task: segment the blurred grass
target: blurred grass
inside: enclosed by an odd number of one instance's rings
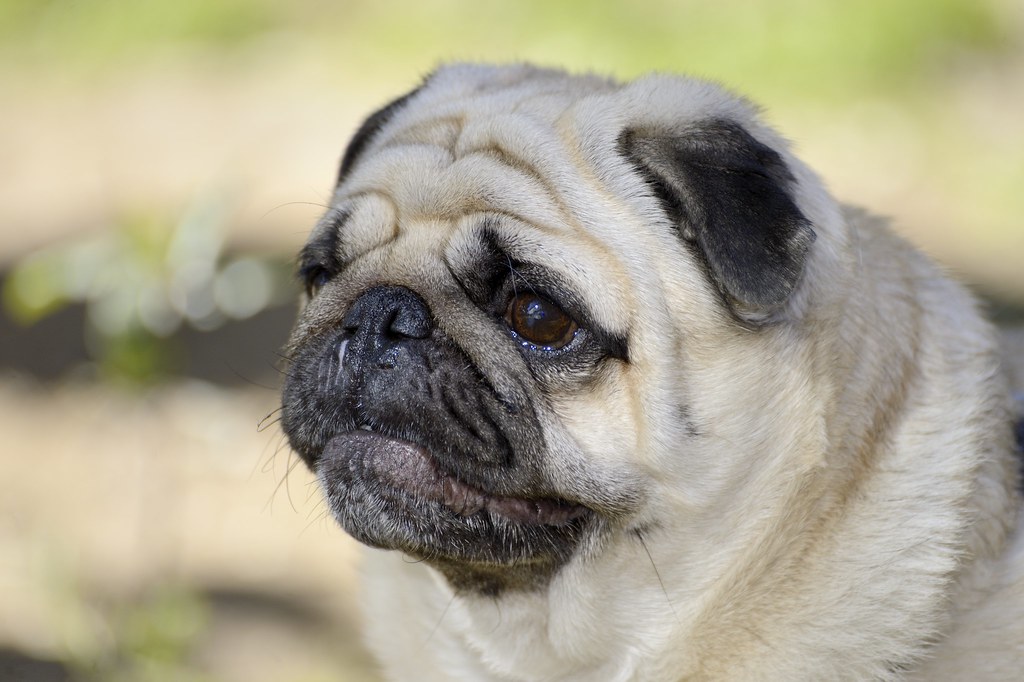
[[[89,0],[3,0],[0,4],[0,38],[4,52],[39,63],[58,62],[74,70],[103,71],[123,67],[126,61],[197,49],[224,53],[280,35],[300,35],[303,48],[316,50],[373,75],[405,68],[428,69],[424,54],[436,60],[524,58],[607,72],[626,78],[652,69],[681,70],[715,77],[753,94],[847,98],[910,86],[941,73],[964,55],[999,55],[1010,48],[1015,37],[999,2],[980,0],[863,0],[852,2],[727,0],[720,2],[653,0],[610,2],[523,0],[516,2],[437,0],[430,2],[338,2],[301,0],[285,3],[268,0],[181,0],[171,3],[154,0]]]
[[[57,60],[82,57],[108,66],[127,51],[144,52],[167,46],[179,47],[184,43],[206,44],[223,48],[234,46],[268,31],[281,20],[285,4],[256,0],[178,0],[174,3],[155,0],[136,0],[129,2],[114,0],[4,0],[0,5],[0,38],[8,45],[31,51],[45,51],[44,58]]]

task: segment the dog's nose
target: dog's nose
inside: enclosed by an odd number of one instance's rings
[[[385,338],[397,339],[402,337],[420,339],[428,337],[433,329],[433,323],[429,309],[426,303],[418,294],[407,288],[399,286],[377,286],[366,291],[356,300],[343,320],[342,325],[345,330],[352,334],[360,333]]]

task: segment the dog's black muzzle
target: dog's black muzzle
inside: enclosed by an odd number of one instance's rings
[[[397,286],[379,286],[366,290],[354,301],[335,328],[305,341],[288,370],[284,392],[283,426],[292,446],[319,475],[334,515],[349,533],[367,544],[400,550],[428,560],[459,585],[490,589],[513,582],[530,582],[546,575],[569,556],[590,513],[585,507],[560,497],[543,474],[544,434],[530,402],[505,400],[461,348],[440,329],[426,301],[412,290]],[[502,567],[498,574],[486,567]]]

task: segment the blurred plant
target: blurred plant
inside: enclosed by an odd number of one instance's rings
[[[352,0],[334,3],[323,0],[227,0],[209,1],[113,0],[0,0],[0,53],[61,62],[61,70],[119,69],[172,48],[182,53],[205,48],[203,64],[210,64],[211,54],[234,55],[239,47],[264,45],[279,62],[280,40],[293,41],[294,52],[319,51],[317,62],[362,63],[359,71],[375,82],[421,71],[439,58],[524,59],[628,76],[651,70],[678,70],[714,76],[759,97],[775,92],[833,98],[862,97],[865,92],[902,91],[922,78],[942,78],[958,61],[1010,53],[1018,14],[1018,0],[859,0],[855,2],[722,0],[713,4],[696,0],[635,0],[627,2],[580,0],[521,0],[515,3],[413,2],[406,0]]]
[[[144,680],[155,682],[177,680],[198,682],[197,671],[184,664],[192,652],[195,643],[207,628],[209,617],[207,605],[201,595],[188,589],[168,586],[140,601],[122,606],[113,619],[117,643],[114,669],[104,671],[100,679],[110,682]]]
[[[63,632],[64,637],[73,636],[80,640],[77,648],[67,650],[67,661],[74,672],[75,679],[85,682],[136,682],[142,680],[149,682],[196,682],[206,679],[190,662],[199,641],[208,628],[210,618],[208,605],[200,592],[181,586],[163,585],[135,600],[127,600],[105,605],[83,603],[77,607],[90,613],[93,629],[100,629],[105,635],[99,638],[92,632]]]
[[[89,584],[76,568],[74,561],[53,547],[46,547],[41,554],[36,576],[48,599],[51,611],[49,620],[60,649],[59,655],[77,682],[196,682],[213,679],[199,671],[193,660],[211,627],[212,616],[209,601],[202,590],[193,585],[173,579],[158,580],[137,591],[114,595]]]
[[[176,352],[173,336],[184,324],[201,331],[213,330],[228,321],[248,318],[291,297],[286,266],[277,259],[252,255],[229,258],[224,254],[225,206],[223,200],[204,200],[194,204],[172,228],[151,216],[126,219],[112,229],[66,245],[45,249],[27,257],[15,266],[3,285],[3,300],[12,318],[23,324],[32,323],[68,305],[78,303],[86,306],[86,343],[105,377],[145,383],[163,377],[174,369]]]

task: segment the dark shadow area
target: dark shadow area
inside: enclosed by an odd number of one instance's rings
[[[214,679],[228,678],[225,662],[231,660],[243,660],[266,671],[294,671],[311,661],[321,661],[320,666],[359,674],[359,679],[375,679],[375,664],[362,645],[358,625],[348,610],[331,609],[310,594],[216,586],[201,590],[201,597],[210,615],[203,633],[195,642],[189,660],[191,668],[210,674]]]
[[[995,296],[987,296],[982,292],[980,295],[985,303],[985,310],[990,319],[998,325],[1005,327],[1016,327],[1024,324],[1024,304],[1019,299],[1013,301]]]
[[[279,383],[281,361],[280,350],[297,315],[293,304],[269,308],[250,318],[230,321],[211,331],[201,331],[185,326],[166,340],[172,356],[172,375],[199,379],[226,386],[254,384],[275,388]],[[45,382],[61,380],[78,373],[88,376],[93,362],[85,339],[86,311],[83,305],[73,303],[27,326],[12,319],[6,310],[0,307],[0,373],[14,373]]]
[[[23,326],[12,320],[4,307],[0,306],[0,372],[12,370],[45,381],[60,379],[89,359],[83,332],[86,317],[84,306],[68,307],[31,325]]]
[[[69,671],[62,663],[55,661],[38,659],[22,652],[7,648],[0,648],[0,681],[5,682],[69,682],[73,679]]]
[[[209,587],[201,593],[207,605],[217,616],[248,621],[257,620],[277,621],[302,630],[315,630],[326,631],[335,628],[330,613],[307,598],[278,592],[248,590],[235,587]]]

